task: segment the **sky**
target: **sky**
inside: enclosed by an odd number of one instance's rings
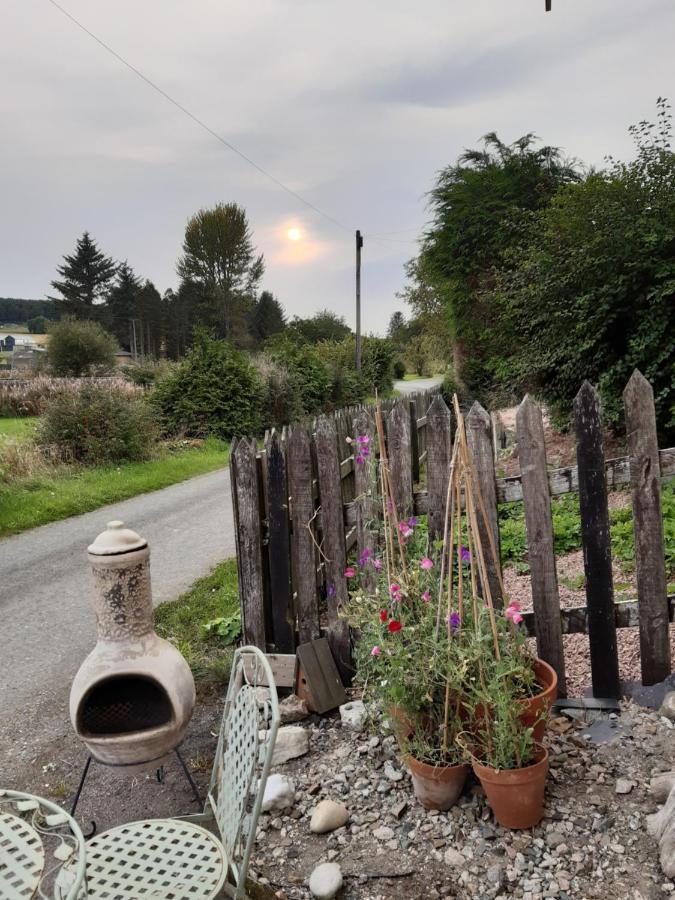
[[[187,220],[198,209],[233,200],[246,208],[257,249],[265,255],[266,271],[261,287],[274,292],[292,317],[330,308],[354,324],[354,230],[364,233],[362,292],[364,330],[383,334],[393,310],[407,311],[397,294],[405,285],[404,264],[416,253],[416,239],[427,220],[426,196],[437,172],[491,130],[508,142],[529,131],[588,164],[601,165],[606,154],[628,159],[634,154],[627,126],[642,119],[654,119],[656,97],[675,95],[675,4],[670,0],[556,0],[549,14],[541,0],[209,0],[58,0],[64,9],[217,134],[325,214],[321,216],[270,181],[131,72],[47,0],[1,0],[0,15],[0,296],[39,298],[48,295],[55,268],[86,228],[106,253],[129,264],[162,291],[177,284],[175,269]],[[289,241],[290,228],[300,229],[301,240]]]

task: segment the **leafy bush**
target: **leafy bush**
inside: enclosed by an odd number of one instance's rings
[[[130,382],[141,387],[149,387],[168,374],[171,368],[171,363],[166,360],[155,360],[147,358],[142,360],[137,365],[123,366],[122,371],[125,378]]]
[[[236,434],[254,434],[260,431],[262,424],[260,412],[263,399],[263,391],[259,376],[247,355],[235,349],[227,342],[213,338],[205,330],[198,330],[193,344],[184,360],[159,382],[151,399],[154,406],[159,411],[164,431],[169,434],[184,434],[197,437],[212,435],[223,438],[229,438]]]
[[[64,391],[54,396],[48,406],[37,435],[38,441],[56,448],[62,458],[90,465],[142,460],[150,456],[154,448],[157,435],[156,423],[152,410],[142,399],[130,398],[127,392],[89,384],[78,391]]]
[[[115,354],[118,348],[115,338],[103,329],[100,324],[92,321],[65,318],[51,325],[48,349],[48,361],[53,373],[59,376],[70,376],[79,377],[93,371],[105,372],[115,368]]]
[[[313,413],[322,410],[329,401],[331,394],[331,377],[324,359],[325,354],[316,347],[295,339],[287,334],[282,333],[267,343],[267,352],[271,359],[285,367],[288,372],[304,413]]]
[[[400,359],[396,359],[393,364],[393,375],[395,379],[400,380],[404,378],[406,373],[406,367],[404,362]]]

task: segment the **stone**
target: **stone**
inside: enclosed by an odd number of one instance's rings
[[[675,771],[657,774],[650,779],[650,792],[659,803],[665,803],[671,790],[675,787]]]
[[[361,732],[364,728],[367,716],[367,711],[364,703],[360,700],[354,700],[340,706],[339,709],[342,725],[351,730],[357,732]]]
[[[406,800],[402,800],[396,803],[395,803],[391,810],[396,819],[401,819],[403,815],[404,815],[408,808],[408,804]]]
[[[502,884],[503,878],[503,871],[501,867],[497,865],[489,866],[486,872],[487,880],[492,884],[499,886]]]
[[[306,701],[294,694],[292,694],[282,700],[279,704],[280,717],[281,725],[286,725],[300,721],[308,716],[309,712]]]
[[[467,862],[466,858],[459,852],[453,848],[449,848],[445,852],[444,859],[445,864],[454,868],[464,868]]]
[[[343,882],[342,871],[338,863],[333,862],[329,862],[318,865],[312,872],[309,881],[309,889],[312,896],[318,900],[330,900],[335,896],[342,886]]]
[[[349,819],[349,813],[346,807],[341,803],[328,799],[324,799],[318,803],[313,812],[310,823],[310,832],[320,834],[329,832],[346,825]]]
[[[675,721],[675,691],[669,691],[664,698],[659,711],[660,715],[665,717],[671,721]]]
[[[386,841],[391,840],[394,836],[394,830],[387,826],[381,826],[374,831],[372,836],[381,841]]]
[[[387,779],[393,782],[401,781],[404,777],[404,773],[399,769],[394,768],[391,762],[387,761],[384,766],[384,774]]]
[[[629,794],[632,790],[636,783],[628,779],[623,778],[619,778],[616,782],[615,787],[615,793],[621,795]]]
[[[292,806],[295,800],[295,784],[292,779],[285,775],[276,773],[269,776],[266,783],[261,807],[263,812],[276,811],[281,811]]]
[[[306,730],[302,726],[292,725],[280,727],[278,731],[271,764],[273,768],[293,759],[305,755],[309,750],[309,736]]]
[[[665,804],[657,813],[647,816],[647,831],[659,842],[661,868],[668,878],[675,878],[675,787],[670,793]]]

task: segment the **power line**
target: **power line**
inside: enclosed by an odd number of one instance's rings
[[[221,136],[202,120],[174,98],[89,29],[55,0],[48,0],[48,2],[116,59],[140,78],[149,86],[209,134],[271,181],[278,187],[313,211],[341,229],[351,233],[352,229],[307,200],[302,196],[273,175],[240,150],[233,144]]]

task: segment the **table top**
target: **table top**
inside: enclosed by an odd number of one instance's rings
[[[36,897],[50,897],[55,886],[59,884],[59,895],[68,900],[77,898],[84,883],[85,866],[84,837],[75,820],[55,803],[35,795],[6,789],[0,789],[0,897],[15,900]],[[60,876],[67,861],[69,875],[65,882]]]

